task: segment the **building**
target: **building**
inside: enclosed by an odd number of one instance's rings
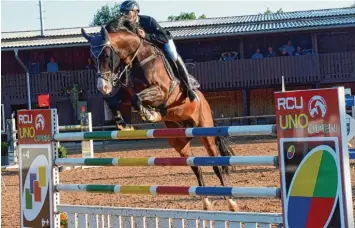
[[[227,117],[274,114],[273,92],[281,89],[281,76],[285,76],[286,88],[293,89],[316,88],[343,85],[355,92],[355,8],[315,10],[265,15],[255,15],[200,19],[191,21],[161,22],[162,26],[170,30],[174,37],[179,52],[187,63],[189,70],[200,82],[204,93],[211,104],[215,117]],[[87,67],[90,54],[88,43],[81,35],[79,28],[45,30],[43,37],[39,31],[7,32],[2,33],[1,45],[2,65],[2,101],[7,119],[13,111],[27,107],[26,79],[22,66],[15,60],[14,49],[19,49],[19,56],[30,70],[32,104],[37,104],[37,95],[49,93],[51,98],[51,107],[59,109],[60,125],[75,123],[73,109],[65,89],[78,83],[85,90],[80,99],[87,102],[88,111],[92,112],[94,125],[104,124],[104,105],[103,100],[96,88],[95,72]],[[280,56],[282,48],[290,40],[295,49],[300,45],[304,55]],[[269,58],[257,59],[251,58],[258,48],[265,57],[270,45],[278,56]],[[53,56],[59,68],[59,72],[47,72],[47,64]],[[100,27],[89,27],[85,30],[92,34],[99,32]],[[236,58],[223,59],[222,53],[234,53]],[[140,122],[136,115],[132,113],[131,122]]]

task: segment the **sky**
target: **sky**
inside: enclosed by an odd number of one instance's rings
[[[325,1],[320,0],[314,1],[297,0],[262,1],[250,0],[246,1],[232,0],[226,1],[196,0],[192,1],[182,0],[178,1],[174,0],[162,0],[158,1],[148,0],[139,0],[141,10],[141,14],[152,16],[158,21],[165,21],[169,15],[177,15],[181,12],[195,12],[197,16],[204,14],[208,17],[219,17],[257,14],[265,11],[269,7],[272,12],[282,8],[284,12],[345,7],[355,4],[355,0],[339,1],[341,0]],[[83,27],[88,26],[92,20],[93,16],[101,6],[107,4],[112,6],[115,1],[100,1],[88,0],[84,1],[80,0],[76,1],[72,0],[61,1],[53,0],[42,0],[42,4],[44,12],[44,29],[51,29],[60,28]],[[29,0],[25,1],[13,0],[1,0],[1,32],[36,30],[40,29],[38,0]],[[116,1],[119,3],[123,1]]]

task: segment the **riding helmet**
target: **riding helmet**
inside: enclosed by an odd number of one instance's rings
[[[120,9],[121,12],[124,11],[137,10],[139,12],[140,10],[138,2],[133,0],[127,0],[122,3],[121,2]]]

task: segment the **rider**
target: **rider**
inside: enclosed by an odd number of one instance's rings
[[[192,88],[188,79],[188,72],[184,63],[182,59],[178,54],[170,32],[166,30],[159,25],[154,18],[144,15],[138,15],[140,11],[139,5],[137,1],[133,0],[125,0],[120,6],[120,13],[124,15],[128,15],[133,22],[137,22],[144,29],[139,31],[141,37],[163,49],[166,54],[175,62],[178,67],[182,80],[186,87],[190,100],[194,101],[197,97],[195,93]]]

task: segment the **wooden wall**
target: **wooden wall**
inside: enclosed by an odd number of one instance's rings
[[[329,31],[320,33],[317,35],[318,43],[318,52],[321,53],[331,53],[348,52],[355,51],[355,28],[351,29],[345,29],[333,31]]]
[[[185,40],[177,40],[175,41],[179,54],[185,59],[191,59],[195,62],[215,61],[220,60],[221,54],[228,51],[239,53],[240,58],[243,54],[245,59],[250,59],[258,46],[265,55],[270,44],[276,51],[290,39],[294,45],[300,45],[304,49],[311,49],[318,50],[319,53],[334,53],[355,51],[355,28],[348,29],[334,29],[330,31],[317,31],[316,44],[312,44],[312,31],[302,32],[296,32],[268,34],[263,34],[243,36],[229,36],[214,38],[195,39]],[[55,57],[56,61],[59,66],[59,70],[84,70],[87,64],[87,60],[90,56],[89,47],[74,47],[70,48],[61,48],[41,49],[27,50],[19,51],[19,55],[23,62],[28,66],[32,63],[40,63],[40,72],[46,72],[46,66],[49,61],[51,56]],[[12,51],[1,51],[2,73],[24,73],[23,69],[17,62]],[[317,48],[312,46],[317,44]]]
[[[58,65],[59,71],[74,70],[84,70],[88,63],[88,59],[90,55],[89,47],[74,47],[70,48],[60,48],[46,49],[24,50],[18,52],[20,58],[29,69],[32,63],[38,63],[40,66],[40,72],[46,72],[47,64],[50,60],[51,56],[53,56]],[[23,69],[16,59],[13,51],[1,51],[2,74],[13,73],[24,73]]]
[[[214,92],[208,92],[204,93],[204,94],[206,98],[209,103],[213,113],[213,117],[215,118],[219,118],[235,116],[242,116],[243,114],[243,106],[242,91],[240,90],[236,90],[236,91]]]

